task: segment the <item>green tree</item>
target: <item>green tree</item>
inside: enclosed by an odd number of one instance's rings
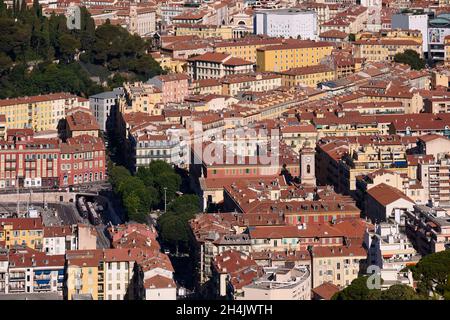
[[[406,64],[410,66],[412,69],[416,70],[420,70],[424,68],[426,64],[424,59],[421,58],[419,54],[415,51],[410,49],[406,49],[403,53],[397,53],[394,57],[394,61],[400,63]]]
[[[62,60],[68,63],[74,60],[74,56],[77,51],[81,46],[81,42],[73,36],[69,34],[62,34],[58,39],[58,44],[57,51]]]
[[[168,205],[168,211],[180,215],[185,214],[188,219],[192,219],[195,214],[199,213],[200,209],[200,201],[198,195],[183,195],[176,198]]]
[[[172,213],[165,213],[158,219],[158,223],[160,230],[160,235],[163,241],[171,245],[175,246],[177,254],[181,246],[186,249],[189,239],[189,227],[187,223],[187,218],[183,215],[176,215]]]
[[[401,284],[391,285],[387,290],[381,292],[381,299],[384,300],[416,300],[420,298],[413,288],[407,285]]]
[[[157,199],[161,207],[164,203],[164,193],[166,189],[167,203],[170,203],[176,197],[176,193],[179,189],[181,184],[181,180],[180,176],[176,173],[172,166],[165,162],[160,160],[152,161],[147,167],[143,167],[138,170],[137,175],[144,183],[148,187],[152,187],[158,191],[158,195]]]
[[[419,293],[424,296],[429,296],[430,293],[435,296],[439,297],[440,296],[450,300],[450,250],[446,250],[428,255],[422,258],[417,265],[411,268],[414,277],[418,282],[418,287],[417,289]]]
[[[335,300],[368,300],[370,296],[373,301],[374,300],[379,298],[378,294],[372,291],[377,291],[379,290],[369,289],[367,285],[368,276],[362,276],[364,277],[359,277],[353,280],[352,283],[341,291],[335,294],[332,299]]]
[[[350,33],[348,39],[350,42],[354,42],[356,39],[356,35],[352,33]]]
[[[146,222],[146,210],[142,203],[141,202],[140,198],[136,194],[132,193],[125,197],[123,201],[125,209],[126,209],[129,219],[137,222],[144,223]]]
[[[16,23],[13,19],[7,18],[2,18],[0,21],[0,52],[4,53],[14,60],[21,58],[24,59],[24,55],[28,45],[31,35],[31,27],[29,26],[23,25],[20,21]]]
[[[2,52],[0,52],[0,75],[2,74],[10,68],[12,67],[13,62],[11,58],[9,56]]]

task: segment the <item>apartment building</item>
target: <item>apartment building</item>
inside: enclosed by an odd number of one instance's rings
[[[89,109],[82,109],[78,110],[73,108],[72,110],[68,111],[64,122],[65,132],[61,133],[61,135],[64,139],[69,138],[76,137],[84,135],[88,135],[94,137],[99,137],[100,128],[95,118]]]
[[[242,300],[311,300],[311,275],[309,270],[307,267],[301,266],[291,268],[277,266],[279,267],[272,267],[264,268],[264,275],[261,277],[253,280],[252,284],[242,287],[243,295]]]
[[[282,80],[281,76],[273,74],[265,73],[253,73],[249,74],[228,75],[220,79],[222,86],[222,95],[235,96],[240,92],[244,91],[259,92],[265,92],[276,89],[282,85]]]
[[[418,169],[418,177],[421,181],[424,188],[427,192],[427,197],[432,203],[441,204],[450,204],[450,157],[447,155],[440,158],[438,158],[434,161],[429,163],[420,163]]]
[[[412,30],[406,29],[383,29],[378,32],[374,33],[370,32],[361,32],[355,35],[355,40],[374,40],[378,39],[393,40],[411,40],[415,41],[420,44],[422,44],[422,39],[423,37],[421,31],[413,29]]]
[[[365,137],[361,136],[350,142],[345,139],[339,140],[339,138],[332,139],[317,146],[317,153],[316,171],[319,172],[318,179],[319,183],[331,184],[335,186],[338,192],[342,192],[346,193],[356,191],[356,177],[362,175],[384,168],[388,169],[401,173],[408,173],[407,160],[406,156],[407,146],[399,136],[389,136]]]
[[[156,87],[161,91],[161,103],[176,103],[183,102],[184,98],[188,96],[189,92],[188,87],[188,83],[189,77],[185,74],[176,74],[159,75],[152,78],[146,82]]]
[[[414,40],[402,40],[386,39],[382,38],[378,39],[358,40],[352,43],[353,47],[353,51],[355,58],[359,58],[366,59],[366,61],[386,61],[384,60],[393,61],[396,53],[402,53],[406,50],[412,50],[418,53],[422,58],[422,45]]]
[[[240,58],[236,58],[229,54],[212,52],[192,57],[188,59],[188,73],[191,79],[197,80],[202,79],[218,79],[224,77],[222,76],[237,74],[244,74],[253,72],[253,63]]]
[[[156,252],[150,255],[144,255],[135,266],[134,273],[133,282],[131,283],[132,289],[129,291],[133,293],[134,300],[176,300],[177,296],[177,285],[175,282],[173,277],[174,269],[168,256],[159,252]]]
[[[94,300],[104,300],[104,273],[105,269],[104,264],[101,260],[102,258],[102,254],[101,250],[76,250],[66,252],[66,263],[65,274],[66,278],[64,290],[64,298],[68,300],[72,300],[78,295],[89,295]]]
[[[7,127],[17,129],[28,128],[37,131],[53,130],[58,126],[58,121],[64,118],[68,110],[79,107],[89,109],[89,100],[67,93],[56,93],[51,94],[0,100],[0,114],[5,116]]]
[[[138,7],[135,3],[130,6],[130,11],[127,17],[129,21],[127,26],[130,33],[136,34],[142,37],[150,35],[156,31],[156,13],[154,8],[148,7]]]
[[[364,29],[366,24],[368,20],[368,15],[369,11],[368,8],[360,5],[355,5],[347,7],[345,10],[342,10],[334,15],[331,19],[320,24],[320,32],[324,32],[332,30],[337,30],[348,34],[352,33],[355,34]]]
[[[157,104],[161,103],[162,99],[162,91],[153,85],[141,82],[136,82],[134,83],[124,83],[123,87],[124,93],[119,99],[118,104],[120,113],[124,114],[134,112],[141,112],[153,115],[161,114],[161,110],[157,108]]]
[[[106,169],[107,165],[106,160],[106,154],[105,145],[102,139],[88,135],[83,135],[73,138],[69,138],[66,143],[61,144],[60,151],[61,157],[60,161],[59,178],[58,184],[62,186],[75,185],[85,183],[102,181],[106,179]]]
[[[304,147],[308,147],[313,146],[317,143],[319,135],[317,130],[314,125],[308,124],[301,124],[297,125],[293,125],[283,126],[280,128],[280,132],[282,140],[296,152],[299,153]]]
[[[289,87],[302,85],[305,86],[316,87],[318,83],[333,80],[335,79],[335,71],[329,65],[322,64],[311,66],[301,67],[289,69],[280,73],[282,77],[282,82],[283,86]]]
[[[438,114],[439,113],[450,113],[450,97],[439,97],[437,98],[428,98],[424,99],[424,111],[428,113]]]
[[[327,282],[329,282],[344,289],[347,286],[362,273],[365,271],[367,258],[367,252],[362,246],[355,244],[351,245],[333,246],[318,246],[313,248],[311,252],[312,258],[312,287],[314,288]]]
[[[25,246],[31,248],[31,249],[42,250],[43,246],[44,228],[41,218],[6,218],[4,219],[0,219],[0,242],[4,243],[4,247],[8,249],[18,246]]]
[[[432,207],[421,205],[415,205],[413,210],[406,212],[406,234],[412,242],[414,246],[421,255],[426,255],[447,250],[448,250],[450,242],[450,218],[446,210],[440,207]]]
[[[0,188],[21,187],[40,187],[45,186],[50,187],[58,184],[58,179],[60,160],[60,140],[56,138],[34,138],[32,129],[20,129],[7,130],[7,141],[0,141]]]
[[[251,256],[241,252],[232,250],[221,252],[221,253],[215,256],[211,266],[212,272],[212,276],[211,280],[214,285],[211,291],[212,294],[223,299],[234,300],[241,300],[244,296],[243,287],[252,283],[252,280],[262,275],[262,268],[258,266]]]
[[[421,257],[416,251],[411,243],[405,234],[401,232],[398,223],[385,222],[375,225],[375,232],[366,232],[365,240],[365,244],[368,249],[367,258],[369,264],[378,266],[381,269],[380,274],[382,281],[382,287],[387,288],[394,284],[404,284],[412,286],[412,277],[402,270],[406,267],[415,265],[419,261]]]
[[[76,250],[78,247],[78,239],[76,229],[72,226],[44,226],[43,231],[43,251],[48,255],[64,255],[67,250]]]
[[[415,203],[412,199],[406,196],[402,191],[383,183],[373,187],[367,191],[367,195],[365,199],[365,215],[374,222],[386,221],[394,217],[398,220],[401,215],[408,210],[412,210]]]
[[[284,40],[282,38],[258,37],[248,36],[242,39],[233,39],[233,41],[214,41],[213,47],[215,52],[231,54],[234,57],[243,59],[251,62],[255,64],[257,59],[257,49],[265,46],[272,45],[282,44]]]
[[[262,72],[280,72],[294,68],[311,66],[319,64],[323,58],[331,54],[334,44],[327,42],[318,42],[306,40],[290,40],[282,44],[263,47],[257,49],[256,70]]]
[[[445,65],[449,65],[450,63],[450,35],[449,35],[444,38],[444,51],[445,49],[444,57],[444,61]]]
[[[189,222],[194,246],[192,249],[193,255],[199,263],[198,270],[199,283],[205,283],[211,276],[211,264],[215,256],[221,253],[229,250],[236,251],[247,254],[254,253],[249,235],[246,230],[254,227],[263,226],[281,226],[286,224],[280,215],[267,213],[263,214],[244,214],[228,212],[227,213],[199,214]],[[302,261],[307,259],[302,251],[302,256],[293,255],[297,257]],[[273,256],[283,253],[281,251],[277,251]],[[261,256],[261,261],[268,257]],[[287,261],[291,258],[286,257]]]
[[[0,248],[0,294],[5,294],[7,289],[7,281],[8,273],[9,257],[8,250],[6,249]]]
[[[392,29],[402,29],[417,30],[421,32],[422,38],[422,42],[423,52],[428,52],[428,22],[429,18],[428,14],[422,13],[424,14],[412,13],[399,13],[392,15]]]
[[[311,246],[341,246],[344,242],[344,235],[338,230],[331,227],[325,223],[320,224],[311,222],[297,225],[263,226],[255,226],[249,230],[249,234],[251,241],[252,251],[257,252],[262,252],[270,250],[275,252],[280,251],[297,251],[306,250]]]
[[[186,143],[173,136],[164,134],[154,134],[144,133],[131,136],[132,153],[130,159],[132,163],[133,170],[138,170],[139,167],[146,167],[152,161],[161,160],[171,164],[179,165],[181,166],[184,159],[183,152],[187,152],[184,147]]]
[[[204,39],[209,38],[232,39],[237,35],[233,32],[234,28],[231,26],[222,25],[216,26],[218,25],[204,24],[183,24],[181,23],[174,26],[176,36],[194,35],[200,38]]]
[[[10,294],[27,293],[25,294],[38,293],[54,292],[62,295],[64,279],[64,255],[46,255],[45,253],[39,252],[30,248],[17,248],[9,251],[8,262],[8,268],[6,276],[6,280],[4,289],[6,294]]]
[[[122,88],[115,88],[113,91],[103,92],[89,97],[90,104],[90,109],[100,127],[100,130],[105,131],[109,128],[114,124],[114,109],[117,105],[119,97],[123,94]]]

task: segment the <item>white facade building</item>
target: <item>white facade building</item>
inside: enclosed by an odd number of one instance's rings
[[[107,131],[107,123],[109,116],[110,118],[112,108],[116,105],[117,99],[123,92],[123,88],[116,88],[112,91],[100,93],[89,97],[90,103],[90,108],[94,116],[102,131]]]
[[[306,11],[292,8],[292,9],[259,10],[255,12],[254,19],[254,33],[258,35],[266,35],[271,37],[298,38],[316,40],[318,33],[318,26],[317,13],[313,11]]]
[[[273,268],[265,268],[265,273],[261,278],[257,279],[251,284],[243,287],[244,294],[242,300],[311,300],[311,275],[309,269],[305,266],[301,266],[290,269],[290,268],[277,267]]]
[[[400,13],[402,14],[394,14],[392,17],[392,29],[400,29],[419,30],[422,34],[422,41],[423,53],[428,52],[428,16],[429,15],[425,14]]]
[[[404,233],[400,231],[399,224],[395,223],[384,223],[376,225],[375,232],[366,231],[365,238],[365,244],[368,249],[368,264],[376,266],[380,268],[380,275],[383,280],[382,287],[387,288],[392,285],[401,283],[402,284],[412,285],[411,273],[402,271],[405,267],[416,264],[420,259],[420,255],[417,253],[412,244]]]

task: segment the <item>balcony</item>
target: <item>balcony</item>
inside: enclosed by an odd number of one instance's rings
[[[25,279],[25,273],[18,273],[14,274],[10,274],[9,280],[10,282],[13,281],[24,281]]]

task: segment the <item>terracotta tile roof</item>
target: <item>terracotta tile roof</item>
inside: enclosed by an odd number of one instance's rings
[[[12,230],[43,230],[44,227],[41,218],[2,218],[4,219],[0,219],[0,231],[5,229],[4,226],[12,226]]]
[[[308,48],[327,47],[334,47],[334,43],[326,42],[322,41],[300,40],[290,40],[292,41],[287,41],[286,43],[278,45],[271,45],[263,47],[257,49],[257,51],[272,51],[279,50]]]
[[[176,284],[172,278],[168,278],[164,276],[160,275],[156,275],[154,276],[149,278],[144,281],[144,288],[149,289],[155,289],[172,288],[176,288]]]
[[[7,99],[0,100],[0,107],[19,104],[25,104],[42,102],[55,100],[66,99],[77,99],[81,101],[86,101],[86,99],[73,95],[69,93],[61,92],[63,93],[57,93],[42,95],[22,97],[17,98]]]
[[[89,110],[87,112],[85,111],[79,111],[72,113],[66,117],[67,124],[70,131],[87,131],[98,130],[100,129],[98,124],[96,121],[95,117],[91,114]]]
[[[234,289],[240,289],[244,286],[251,283],[254,279],[262,275],[262,268],[258,266],[256,262],[249,255],[242,253],[238,251],[231,250],[227,250],[214,257],[213,264],[215,269],[219,273],[224,273],[229,274],[230,278],[230,283],[233,285]]]
[[[408,197],[402,192],[396,188],[390,186],[384,183],[380,183],[380,184],[376,186],[369,189],[367,193],[375,200],[382,205],[385,206],[391,203],[400,199],[403,199],[412,203],[414,203],[414,201]]]
[[[319,34],[319,37],[324,38],[328,38],[345,39],[348,35],[348,34],[342,31],[336,30],[329,30]]]
[[[9,267],[12,268],[51,267],[55,267],[64,268],[65,262],[64,255],[48,255],[42,252],[37,251],[30,248],[11,249],[9,256]]]
[[[72,235],[72,228],[69,226],[45,226],[44,229],[44,238],[60,237],[64,237]]]
[[[312,238],[317,237],[321,238],[323,237],[327,238],[332,237],[344,237],[344,234],[339,230],[328,224],[310,223],[312,224],[307,224],[306,228],[302,229],[296,226],[287,225],[285,226],[258,226],[252,227],[249,231],[250,237],[253,239],[271,239],[294,238]]]
[[[290,75],[295,76],[311,74],[328,72],[332,72],[333,70],[330,66],[322,64],[318,64],[320,65],[316,65],[303,67],[292,68],[285,71],[281,72],[281,74],[286,75]]]
[[[364,259],[368,256],[365,248],[360,245],[344,245],[342,246],[315,246],[312,252],[314,257],[318,258],[319,257],[356,257],[360,257]]]
[[[324,283],[312,289],[313,294],[317,295],[320,298],[326,300],[331,300],[332,296],[341,289],[339,287],[330,282],[324,282]]]

